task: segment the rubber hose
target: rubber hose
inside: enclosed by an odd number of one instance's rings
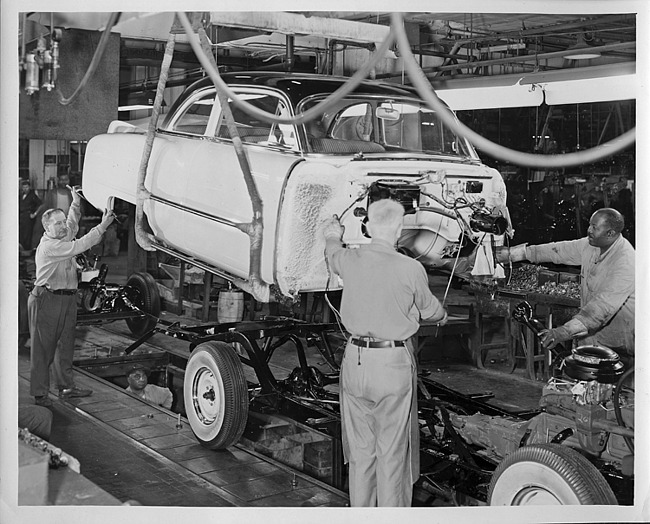
[[[631,146],[635,141],[635,128],[627,131],[617,138],[588,150],[572,153],[553,155],[543,155],[527,153],[506,148],[483,137],[457,120],[452,112],[437,96],[435,91],[417,63],[411,51],[409,41],[403,26],[403,19],[401,13],[392,13],[391,18],[391,27],[395,31],[400,52],[403,56],[405,68],[419,94],[432,110],[436,111],[442,121],[455,132],[464,137],[484,152],[501,160],[523,166],[531,167],[554,168],[569,167],[598,161],[609,157]]]
[[[278,117],[271,113],[262,110],[244,101],[224,82],[219,73],[212,65],[202,49],[198,41],[187,16],[184,12],[178,12],[177,15],[185,30],[191,45],[202,66],[210,78],[232,99],[234,104],[251,116],[255,116],[268,123],[297,124],[307,122],[322,115],[326,111],[334,106],[344,97],[353,91],[370,73],[384,56],[394,41],[394,30],[390,30],[389,34],[373,54],[368,62],[364,63],[362,67],[339,88],[317,105],[295,117]]]

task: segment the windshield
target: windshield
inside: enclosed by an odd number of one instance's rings
[[[466,140],[458,136],[441,121],[436,112],[417,101],[409,100],[363,97],[351,97],[342,100],[336,107],[323,115],[321,119],[305,123],[305,130],[308,142],[315,153],[318,149],[326,141],[330,153],[344,152],[355,147],[364,152],[417,152],[476,158],[476,154]],[[297,109],[304,112],[320,101],[321,97],[308,99]],[[332,140],[349,142],[346,147],[337,148]]]

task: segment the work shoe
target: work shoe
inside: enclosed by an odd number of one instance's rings
[[[76,386],[69,388],[63,388],[59,389],[59,398],[77,398],[90,396],[92,394],[92,390],[88,389],[82,389]]]
[[[53,403],[51,399],[46,395],[44,396],[36,396],[35,399],[35,405],[36,405],[47,408],[52,407]]]

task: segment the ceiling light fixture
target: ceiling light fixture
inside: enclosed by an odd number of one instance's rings
[[[567,49],[568,53],[564,57],[565,59],[574,60],[582,60],[598,58],[602,55],[587,43],[584,32],[577,35],[577,43]]]
[[[126,102],[118,106],[118,111],[128,111],[146,109],[153,109],[156,92],[154,91],[145,91],[129,95]],[[167,106],[164,98],[162,101],[162,107]]]

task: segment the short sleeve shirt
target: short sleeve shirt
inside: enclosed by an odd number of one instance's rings
[[[442,319],[445,313],[441,304],[430,291],[426,272],[421,263],[397,252],[389,243],[379,240],[374,240],[369,244],[363,245],[358,248],[350,249],[341,246],[328,252],[331,270],[340,276],[343,281],[343,290],[341,306],[341,315],[344,326],[354,336],[367,336],[385,340],[406,340],[418,331],[421,319]]]

